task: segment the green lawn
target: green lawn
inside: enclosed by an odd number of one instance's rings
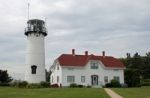
[[[115,88],[111,89],[113,90],[125,98],[150,98],[150,87],[142,87],[140,88]]]
[[[19,88],[5,87],[0,87],[0,98],[110,98],[105,92],[103,89],[93,88],[60,88],[62,89],[54,88],[49,88],[33,89],[23,89]]]

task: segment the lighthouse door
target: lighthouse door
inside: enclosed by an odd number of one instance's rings
[[[31,72],[32,74],[36,74],[37,65],[36,67],[36,65],[32,65],[31,68]]]

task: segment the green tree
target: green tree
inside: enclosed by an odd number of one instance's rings
[[[140,71],[137,69],[129,69],[129,68],[125,70],[125,84],[126,82],[128,86],[131,87],[135,87],[140,86]]]
[[[3,85],[1,84],[6,84],[12,81],[12,79],[7,72],[7,70],[3,71],[4,70],[0,70],[0,84]]]
[[[141,69],[141,73],[144,79],[150,79],[150,52],[149,52],[145,54],[147,55],[142,58],[143,60],[143,64],[140,69]]]
[[[49,82],[50,84],[50,72],[48,72],[45,68],[46,78],[46,82]]]
[[[140,68],[141,65],[142,67],[142,60],[140,55],[136,52],[133,57],[132,59],[131,57],[131,65],[128,67],[138,69]]]

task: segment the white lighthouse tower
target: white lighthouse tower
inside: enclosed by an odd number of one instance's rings
[[[26,60],[25,77],[25,81],[29,82],[30,83],[41,83],[39,82],[44,81],[46,80],[45,77],[45,47],[44,43],[45,44],[44,40],[47,35],[46,27],[45,26],[45,22],[43,20],[35,19],[30,19],[32,20],[28,20],[27,24],[27,28],[25,30],[25,34],[27,37],[27,45],[26,56]]]

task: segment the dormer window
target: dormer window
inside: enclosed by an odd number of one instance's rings
[[[91,69],[98,69],[98,63],[96,62],[92,62],[90,63]]]
[[[32,74],[36,74],[37,65],[36,67],[36,65],[32,65],[31,68],[31,72]]]

